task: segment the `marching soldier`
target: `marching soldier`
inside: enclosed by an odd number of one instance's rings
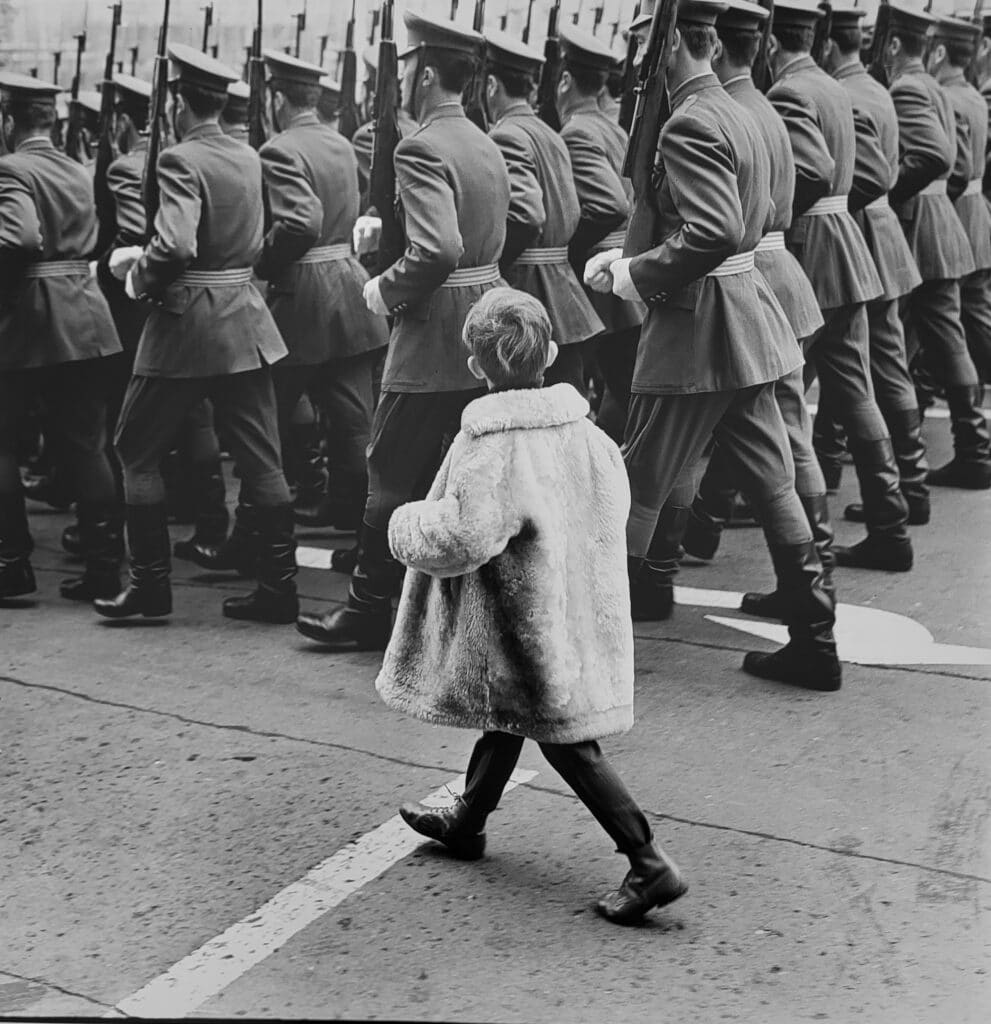
[[[46,430],[72,479],[85,555],[85,570],[81,578],[67,581],[60,587],[63,597],[82,601],[117,591],[123,541],[114,522],[115,484],[106,450],[106,395],[108,358],[122,351],[109,309],[88,267],[99,235],[91,176],[85,168],[54,147],[51,137],[58,87],[27,76],[0,71],[4,156],[0,157],[0,599],[32,594],[36,588],[29,557],[33,548],[16,457],[17,429],[33,398],[41,397],[48,411]]]
[[[307,524],[352,529],[360,525],[367,494],[366,458],[374,403],[373,375],[380,350],[389,343],[386,319],[369,312],[361,295],[369,277],[351,250],[351,233],[359,212],[357,165],[350,143],[338,131],[321,123],[316,112],[323,69],[278,52],[265,52],[275,125],[279,130],[260,151],[271,223],[256,272],[268,283],[268,304],[290,353],[274,370],[282,441],[288,443],[292,413],[305,391],[324,415],[328,477],[327,493]]]
[[[561,136],[568,148],[580,207],[580,219],[570,244],[572,264],[580,277],[589,257],[623,245],[631,205],[632,185],[621,176],[628,140],[627,133],[598,107],[598,97],[614,64],[614,54],[593,36],[570,26],[562,27],[559,38],[562,54],[561,71],[555,100],[561,123]],[[607,388],[596,421],[616,442],[622,441],[644,305],[637,299],[630,301],[613,294],[591,294],[592,303],[606,330],[593,344],[596,361]]]
[[[899,221],[888,200],[888,192],[898,178],[898,120],[890,94],[867,71],[860,59],[862,43],[861,20],[865,11],[854,7],[833,10],[830,41],[824,56],[824,68],[848,91],[855,113],[856,151],[855,171],[850,194],[850,208],[860,226],[882,282],[882,296],[867,303],[871,377],[877,402],[888,426],[899,472],[900,488],[908,507],[908,525],[923,525],[930,519],[930,500],[925,478],[929,469],[921,433],[922,417],[915,388],[908,366],[903,326],[899,314],[899,301],[921,284],[921,277]],[[864,522],[863,505],[853,503],[844,511],[847,520]],[[829,411],[820,404],[820,415],[828,419]]]
[[[297,612],[292,507],[280,461],[275,400],[270,366],[287,352],[266,305],[252,283],[252,269],[263,244],[263,207],[261,165],[256,153],[222,133],[218,120],[227,102],[227,86],[239,77],[223,65],[188,46],[171,46],[173,75],[169,114],[179,142],[162,152],[157,169],[161,200],[153,237],[146,247],[117,249],[109,264],[133,298],[155,302],[142,334],[115,441],[124,470],[131,572],[129,585],[113,599],[94,601],[96,611],[107,618],[156,617],[171,613],[170,554],[161,459],[171,448],[187,415],[206,398],[211,399],[218,422],[225,427],[247,499],[254,505],[258,535],[257,589],[250,597],[226,599],[222,610],[227,617],[270,622],[292,622]]]
[[[752,115],[771,158],[770,192],[774,205],[774,221],[755,249],[755,263],[779,301],[800,345],[806,344],[824,323],[816,298],[805,271],[785,245],[785,234],[791,225],[795,180],[795,167],[787,130],[774,108],[753,82],[752,67],[763,39],[762,26],[769,15],[767,9],[743,0],[729,0],[727,10],[717,18],[716,27],[722,49],[712,65],[725,90]],[[810,417],[805,401],[802,371],[799,366],[775,384],[775,395],[784,420],[795,465],[796,491],[804,507],[823,568],[825,587],[831,588],[832,532],[829,521],[825,482],[812,446]],[[725,451],[716,448],[701,482],[682,543],[687,553],[707,561],[714,556],[724,523],[730,518],[736,491]],[[772,608],[777,599],[762,600],[759,610],[753,601],[747,611],[780,617],[780,608]]]
[[[327,75],[323,75],[319,80],[320,92],[316,109],[320,121],[328,126],[336,128],[339,120],[340,84]]]
[[[770,58],[775,80],[767,96],[786,123],[797,168],[793,218],[786,240],[811,280],[826,322],[807,350],[806,383],[817,374],[824,402],[845,428],[860,483],[868,537],[852,547],[835,546],[837,565],[907,572],[912,567],[913,551],[906,527],[908,508],[899,488],[898,471],[888,429],[875,399],[870,373],[867,302],[881,297],[882,285],[862,235],[849,211],[849,197],[854,175],[856,143],[853,109],[847,90],[817,66],[810,53],[820,9],[802,0],[783,0],[773,9]],[[883,193],[882,185],[871,199]]]
[[[573,178],[568,148],[559,135],[538,117],[528,101],[539,77],[543,56],[502,33],[487,34],[485,96],[489,116],[493,123],[489,133],[504,157],[511,189],[505,246],[499,263],[504,277],[511,285],[538,298],[546,308],[559,349],[557,358],[544,375],[545,386],[560,382],[571,383],[583,396],[586,389],[582,344],[603,332],[604,326],[570,264],[568,246],[580,220],[580,205]]]
[[[384,649],[391,630],[391,600],[399,574],[389,551],[387,527],[394,509],[426,491],[441,462],[444,442],[456,433],[464,407],[481,393],[467,366],[460,334],[469,309],[484,292],[501,283],[498,261],[504,245],[511,187],[500,150],[466,118],[461,98],[482,56],[483,38],[477,33],[407,12],[404,16],[410,47],[403,55],[402,102],[420,124],[395,150],[395,169],[407,241],[405,255],[365,286],[365,299],[372,312],[395,317],[368,454],[369,492],[347,607],[325,616],[301,614],[297,624],[301,633],[335,650]]]
[[[596,287],[611,286],[615,294],[645,300],[649,308],[638,353],[624,454],[631,481],[632,503],[627,534],[632,603],[648,603],[654,592],[669,598],[670,571],[663,565],[655,580],[652,548],[660,509],[666,502],[687,507],[694,495],[694,470],[711,436],[729,452],[764,527],[771,550],[791,640],[785,648],[770,655],[748,653],[743,668],[750,673],[809,689],[836,690],[842,678],[832,633],[834,601],[822,586],[822,572],[805,513],[794,489],[794,469],[782,415],[774,397],[774,382],[801,365],[801,353],[783,311],[754,264],[754,249],[773,223],[774,213],[770,192],[770,159],[754,119],[723,90],[709,63],[718,43],[713,23],[727,5],[709,0],[688,0],[679,6],[667,76],[671,113],[661,132],[659,150],[665,178],[656,186],[655,247],[628,259],[609,252],[590,261],[585,278]]]
[[[981,390],[976,369],[969,353],[961,321],[960,280],[973,272],[974,262],[968,238],[947,194],[947,182],[957,161],[956,122],[951,100],[924,69],[922,58],[933,19],[930,15],[891,4],[884,56],[899,128],[899,175],[890,195],[921,274],[922,284],[900,302],[910,363],[920,346],[928,368],[944,388],[951,419],[955,456],[949,464],[928,474],[928,483],[984,489],[991,486],[991,440],[980,408]],[[969,152],[960,154],[969,161]]]
[[[242,79],[230,84],[227,91],[228,99],[218,123],[225,134],[246,145],[249,145],[249,128],[248,121],[249,115],[250,87]]]
[[[991,217],[982,195],[984,168],[988,134],[987,105],[981,94],[965,77],[965,70],[973,60],[981,35],[981,26],[951,18],[941,18],[934,27],[929,63],[929,70],[950,100],[956,117],[958,151],[966,152],[968,173],[961,177],[959,159],[947,183],[948,191],[967,234],[974,260],[975,271],[960,280],[961,318],[972,360],[982,382],[991,379]]]

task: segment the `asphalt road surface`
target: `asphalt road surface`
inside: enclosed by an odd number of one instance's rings
[[[771,565],[757,530],[730,530],[716,562],[681,573],[682,603],[671,622],[637,626],[637,725],[604,745],[692,885],[688,895],[638,928],[618,929],[595,916],[594,899],[620,881],[625,861],[529,743],[514,787],[489,823],[489,854],[476,864],[454,862],[396,822],[400,801],[455,790],[474,736],[407,720],[380,705],[374,690],[376,655],[326,656],[291,629],[230,622],[220,616],[221,597],[248,589],[244,580],[201,576],[188,564],[176,563],[174,616],[165,624],[112,625],[57,597],[58,580],[73,568],[57,542],[67,515],[35,509],[39,597],[31,607],[0,609],[0,1015],[262,1016],[471,1021],[799,1021],[984,1022],[990,1018],[991,846],[989,839],[991,664],[991,495],[944,490],[934,494],[934,524],[913,530],[917,566],[911,574],[839,572],[844,688],[836,694],[807,693],[749,677],[738,668],[746,649],[770,649],[772,641],[743,631],[768,627],[731,609],[732,593],[771,585]],[[305,607],[328,606],[344,598],[344,578],[308,567],[298,577]],[[947,456],[948,423],[926,422],[934,464]],[[331,548],[334,536],[303,533],[307,549]],[[849,468],[833,516],[856,494]],[[862,528],[840,522],[838,539],[854,541]]]

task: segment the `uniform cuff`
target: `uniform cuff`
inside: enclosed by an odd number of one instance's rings
[[[610,268],[613,278],[613,285],[612,290],[615,295],[625,300],[634,301],[642,301],[642,298],[633,281],[630,270],[631,258],[622,258],[612,263]]]

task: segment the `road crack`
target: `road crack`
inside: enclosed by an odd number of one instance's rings
[[[6,968],[0,968],[0,977],[8,977],[20,981],[35,984],[68,996],[80,999],[107,1011],[115,1009],[113,1004],[107,1003],[57,984],[47,979],[17,973]]]

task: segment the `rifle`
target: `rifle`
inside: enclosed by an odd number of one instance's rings
[[[596,35],[604,15],[604,4],[601,4],[594,9],[593,16],[592,34]]]
[[[584,0],[578,0],[578,5],[572,16],[572,24],[577,27],[579,24],[583,10]]]
[[[339,118],[339,132],[350,140],[360,124],[360,115],[356,99],[357,77],[357,58],[354,46],[356,19],[356,0],[352,0],[351,18],[347,24],[345,47],[343,54],[343,65],[341,77],[341,102]]]
[[[757,0],[759,4],[768,10],[768,16],[761,30],[761,40],[757,54],[751,70],[752,78],[757,88],[762,92],[766,93],[772,84],[768,55],[769,40],[773,22],[774,0]]]
[[[135,45],[130,48],[131,70],[130,72],[133,77],[136,73],[137,63],[139,50],[139,46]]]
[[[507,30],[509,15],[510,14],[511,0],[506,0],[506,5],[505,12],[500,17],[500,31],[505,33]]]
[[[82,131],[82,109],[78,102],[81,80],[81,68],[82,56],[85,51],[87,34],[85,26],[82,31],[74,37],[77,44],[75,73],[73,77],[70,89],[71,98],[65,143],[65,154],[82,163],[80,150]]]
[[[622,87],[619,115],[619,124],[628,134],[632,126],[636,99],[637,66],[635,62],[638,45],[638,40],[636,34],[630,30],[627,41],[627,50],[623,68]],[[641,7],[638,1],[634,8],[631,21],[636,20],[640,13]]]
[[[165,115],[168,91],[168,64],[167,45],[170,9],[170,0],[165,0],[162,22],[160,28],[154,66],[149,118],[150,130],[149,143],[142,186],[142,193],[146,214],[146,239],[150,240],[154,233],[154,222],[160,206],[160,191],[157,176],[157,165],[166,128]]]
[[[97,251],[101,253],[112,243],[115,232],[115,204],[107,182],[107,171],[115,156],[115,148],[113,136],[115,93],[113,74],[118,32],[121,22],[122,4],[119,0],[112,6],[112,21],[109,48],[106,58],[101,96],[101,106],[99,120],[99,138],[95,163],[94,186],[94,196],[99,225]]]
[[[209,1],[202,9],[204,12],[204,22],[201,49],[203,53],[207,53],[209,42],[209,35],[210,29],[213,23],[213,3]]]
[[[549,12],[547,35],[544,47],[544,63],[537,92],[537,111],[542,120],[556,131],[560,129],[560,119],[556,106],[556,93],[561,67],[561,56],[558,33],[561,0],[555,0]]]
[[[263,0],[257,0],[257,22],[253,32],[251,50],[249,61],[249,78],[250,94],[248,108],[248,125],[249,145],[258,151],[266,142],[265,112],[265,100],[266,94],[265,71],[262,55]]]
[[[294,56],[298,59],[300,55],[301,43],[301,36],[306,27],[306,19],[307,7],[306,0],[304,0],[304,6],[302,11],[293,16],[296,22]]]
[[[62,55],[61,51],[57,51],[53,53],[54,66],[52,82],[57,85],[59,84],[59,78],[61,65]]]
[[[450,20],[454,23],[457,19],[459,7],[459,0],[451,0],[450,13]]]
[[[978,64],[981,41],[983,35],[982,28],[984,0],[976,0],[971,20],[978,27],[979,31],[974,46],[974,52],[965,71],[966,78],[975,88],[979,88]]]
[[[371,25],[368,42],[369,46],[374,46],[376,35],[380,17],[380,11],[377,9],[373,9],[371,13]]]
[[[887,85],[887,74],[884,62],[884,54],[887,47],[890,22],[890,8],[888,0],[882,0],[879,7],[872,40],[868,68],[869,73],[879,82],[883,85]]]
[[[634,206],[627,233],[627,254],[634,255],[646,251],[654,244],[656,209],[652,201],[656,185],[659,137],[663,126],[670,114],[665,75],[670,56],[676,22],[678,0],[658,0],[653,12],[650,32],[639,71],[634,114],[622,175],[631,179],[634,191]]]
[[[529,0],[528,4],[526,22],[522,34],[522,42],[525,44],[529,44],[531,31],[534,0]]]
[[[483,53],[478,67],[468,88],[465,105],[467,117],[484,132],[488,132],[488,119],[485,105],[483,101],[483,94],[485,86],[485,65]],[[475,4],[472,27],[475,32],[482,33],[484,29],[485,9],[485,0],[475,0]]]
[[[813,43],[810,54],[817,65],[821,65],[826,46],[830,39],[832,20],[832,4],[826,0],[821,0],[818,6],[824,15],[818,19],[815,29]]]
[[[396,207],[396,178],[393,157],[399,138],[398,115],[399,93],[397,48],[393,36],[394,0],[384,0],[382,5],[381,28],[375,97],[373,145],[369,181],[369,197],[371,205],[375,206],[382,223],[377,259],[377,269],[380,274],[402,256],[404,246],[404,238]]]

